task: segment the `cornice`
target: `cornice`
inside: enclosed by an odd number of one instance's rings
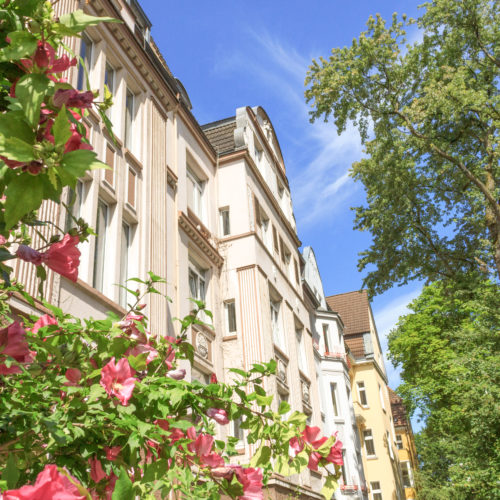
[[[179,225],[210,261],[219,268],[221,267],[224,261],[223,257],[219,253],[217,249],[210,243],[205,235],[200,231],[183,211],[178,211],[178,217]]]
[[[171,168],[167,165],[167,182],[170,187],[175,191],[177,188],[178,178]]]

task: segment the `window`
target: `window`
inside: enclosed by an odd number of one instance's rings
[[[389,453],[391,459],[394,459],[394,456],[392,444],[389,431],[386,431],[386,436]]]
[[[206,182],[198,178],[191,169],[188,168],[187,173],[188,206],[199,219],[204,220],[204,193]]]
[[[333,414],[336,418],[339,416],[337,400],[337,384],[331,382],[330,387],[331,394],[333,409]]]
[[[365,450],[367,457],[371,457],[375,456],[375,451],[374,442],[373,438],[372,431],[368,429],[363,431],[363,434],[365,446]]]
[[[242,422],[242,418],[238,417],[232,421],[232,436],[238,439],[237,447],[238,446],[244,446],[244,431],[241,427]]]
[[[396,445],[398,450],[400,450],[404,449],[402,438],[401,434],[396,434]]]
[[[127,286],[127,281],[129,278],[129,256],[132,238],[132,231],[130,226],[126,222],[122,222],[121,244],[120,265],[120,284],[123,286]],[[127,292],[124,288],[120,288],[120,305],[126,308],[127,304]]]
[[[365,386],[364,382],[361,381],[357,383],[359,400],[361,405],[364,407],[368,407],[366,392]]]
[[[303,338],[303,332],[302,328],[296,328],[296,334],[298,354],[298,362],[299,368],[304,374],[308,374],[305,348]]]
[[[272,333],[274,342],[280,349],[284,350],[284,343],[283,334],[280,322],[280,302],[271,300],[270,304],[271,320]]]
[[[192,263],[190,263],[189,270],[189,287],[191,298],[205,302],[206,298],[206,271],[200,269],[199,267]]]
[[[226,330],[228,334],[235,333],[237,330],[236,321],[236,317],[235,302],[233,299],[232,301],[228,301],[224,303],[226,316]]]
[[[133,124],[135,112],[135,95],[127,88],[126,92],[125,107],[125,119],[124,142],[126,148],[131,149],[133,137]]]
[[[257,166],[259,166],[263,155],[263,150],[259,143],[257,139],[254,134],[254,155]]]
[[[296,283],[298,284],[300,283],[298,267],[297,261],[298,260],[294,259],[294,270]]]
[[[276,178],[278,193],[279,197],[282,198],[284,193],[284,187],[283,185],[278,178]]]
[[[108,144],[106,144],[106,152],[105,161],[106,165],[111,168],[104,170],[104,180],[111,186],[115,185],[114,184],[115,160],[115,152],[113,148]]]
[[[104,83],[108,90],[111,94],[114,94],[115,90],[115,71],[113,67],[108,63],[106,63],[105,68],[104,79]],[[109,118],[111,114],[111,108],[106,109],[106,114]]]
[[[201,371],[194,367],[192,367],[191,372],[191,379],[192,381],[196,380],[201,383],[207,385],[210,383],[210,375],[206,373]]]
[[[329,328],[327,324],[323,324],[322,326],[323,330],[323,334],[325,346],[325,353],[329,353],[330,352],[329,339],[329,334],[328,332]]]
[[[92,50],[93,46],[91,41],[86,35],[82,35],[80,47],[80,51],[79,55],[81,59],[78,67],[77,82],[77,90],[83,90],[87,89],[87,80],[86,71],[89,71],[91,67],[92,54]],[[82,67],[82,60],[84,65]]]
[[[127,203],[132,207],[136,207],[136,185],[137,175],[133,168],[129,166],[128,168],[127,187]]]
[[[373,355],[374,352],[373,347],[371,335],[369,332],[363,334],[364,352],[366,357],[367,356]]]
[[[270,249],[269,226],[270,228],[269,217],[265,213],[261,206],[255,197],[255,212],[257,231],[267,249]]]
[[[273,238],[274,248],[277,253],[279,253],[279,247],[277,231],[275,226],[273,224]]]
[[[68,192],[66,217],[65,224],[65,232],[68,232],[70,228],[75,226],[74,219],[78,220],[80,218],[84,187],[82,181],[78,180],[75,187],[75,190],[69,188]]]
[[[370,484],[371,486],[372,500],[383,500],[382,495],[380,484],[380,482],[376,481],[378,482],[371,482]]]
[[[106,257],[106,235],[109,225],[110,211],[108,205],[100,199],[98,201],[96,225],[96,230],[97,236],[95,237],[93,281],[93,287],[102,292],[104,287],[104,269]]]
[[[413,478],[411,469],[409,461],[402,461],[401,464],[401,469],[402,475],[403,485],[405,488],[409,488],[413,487]]]
[[[381,406],[385,413],[386,409],[383,394],[381,385],[379,384],[378,383],[379,393],[379,394]]]
[[[346,454],[346,450],[344,449],[342,449],[342,454],[343,464],[341,467],[342,481],[344,485],[347,485],[348,484],[347,479],[348,475],[347,474],[346,460],[345,456]]]
[[[220,226],[221,234],[222,236],[226,236],[230,234],[230,214],[229,209],[230,208],[226,207],[225,208],[221,208],[219,211],[220,219]]]

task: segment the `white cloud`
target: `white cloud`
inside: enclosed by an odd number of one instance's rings
[[[294,206],[298,227],[318,225],[332,220],[332,216],[339,210],[349,205],[348,201],[358,188],[348,176],[348,171],[352,163],[361,157],[362,149],[358,131],[351,124],[339,137],[332,123],[326,123],[320,120],[311,124],[309,120],[309,108],[304,97],[304,79],[312,58],[298,52],[294,47],[286,45],[266,32],[248,31],[253,44],[245,53],[233,52],[219,56],[214,71],[240,74],[247,79],[259,79],[259,86],[263,85],[268,88],[276,102],[280,102],[280,118],[274,122],[275,126],[286,122],[286,127],[282,131],[278,125],[278,137],[286,146],[285,160],[292,191]]]

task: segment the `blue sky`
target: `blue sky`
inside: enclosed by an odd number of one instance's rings
[[[370,245],[370,234],[353,231],[353,213],[350,207],[364,203],[363,186],[353,182],[348,175],[349,167],[363,154],[357,131],[351,127],[339,137],[332,123],[309,123],[308,108],[303,96],[305,75],[312,59],[329,55],[331,48],[347,45],[364,30],[367,18],[378,13],[388,20],[394,11],[416,17],[418,1],[403,0],[365,1],[312,0],[308,2],[295,0],[247,1],[234,0],[167,2],[139,0],[153,24],[152,35],[175,76],[183,82],[193,104],[193,112],[201,124],[234,115],[237,107],[262,105],[273,122],[283,153],[290,183],[299,236],[303,243],[314,248],[327,295],[355,290],[361,288],[363,275],[357,271],[358,253]],[[400,288],[396,287],[375,299],[372,305],[382,345],[386,349],[386,335],[405,311],[408,303],[419,294],[420,284],[411,284]],[[398,371],[386,362],[390,387],[396,388],[399,383]]]

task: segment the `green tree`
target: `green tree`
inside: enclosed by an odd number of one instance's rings
[[[499,154],[500,2],[496,0],[434,0],[423,5],[424,14],[416,21],[394,15],[389,25],[379,16],[368,19],[367,28],[349,47],[333,49],[328,60],[313,61],[306,79],[306,99],[312,103],[311,119],[332,117],[340,134],[351,120],[359,129],[367,156],[353,165],[351,175],[365,185],[367,205],[356,208],[355,228],[372,232],[373,242],[369,249],[361,253],[359,269],[370,268],[364,282],[372,293],[380,293],[397,283],[405,283],[413,279],[461,281],[463,275],[500,277],[500,182]],[[406,43],[408,27],[421,36],[421,40],[411,44]]]
[[[500,469],[500,337],[498,327],[500,323],[500,298],[495,284],[488,283],[476,286],[473,291],[458,291],[438,282],[423,289],[422,295],[409,306],[413,312],[400,319],[398,326],[389,336],[390,359],[397,366],[402,366],[402,384],[398,389],[413,412],[419,410],[427,425],[416,438],[421,467],[418,477],[421,489],[420,497],[426,500],[457,499],[500,499],[498,480]]]

